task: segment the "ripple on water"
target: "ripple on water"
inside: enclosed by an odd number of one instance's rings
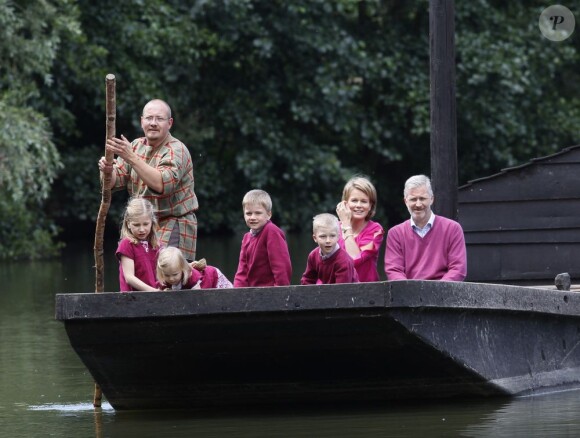
[[[60,404],[51,403],[39,405],[31,405],[26,408],[31,411],[46,411],[63,412],[70,413],[79,412],[94,411],[95,409],[99,409],[102,411],[114,411],[113,407],[107,402],[104,402],[100,408],[95,408],[92,403],[82,403]]]

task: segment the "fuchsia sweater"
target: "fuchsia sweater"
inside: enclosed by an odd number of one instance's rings
[[[372,242],[374,247],[363,251],[357,256],[353,258],[359,281],[362,282],[371,282],[378,281],[379,277],[377,269],[377,264],[379,255],[379,251],[383,241],[384,235],[384,231],[381,225],[373,221],[369,221],[366,225],[354,239],[357,245],[361,248]],[[346,251],[346,245],[341,232],[339,239],[339,246]]]
[[[306,269],[301,279],[301,285],[322,283],[320,284],[353,283],[358,283],[359,281],[354,262],[350,255],[340,247],[331,257],[323,260],[320,252],[320,248],[318,247],[311,251],[308,257]]]
[[[291,261],[284,232],[269,220],[257,235],[248,232],[243,236],[238,267],[234,280],[234,287],[284,286],[290,285],[292,272]]]
[[[141,243],[134,244],[127,238],[123,238],[119,243],[116,253],[119,263],[119,272],[120,292],[127,292],[136,290],[126,282],[121,262],[121,256],[125,256],[134,260],[134,275],[142,281],[155,289],[157,283],[156,274],[156,267],[159,248],[149,248],[146,250]]]
[[[422,238],[413,231],[409,220],[390,229],[387,235],[386,249],[384,261],[385,271],[388,280],[416,279],[431,280],[462,281],[466,278],[467,271],[466,250],[463,231],[460,224],[442,216],[436,216],[432,229]]]

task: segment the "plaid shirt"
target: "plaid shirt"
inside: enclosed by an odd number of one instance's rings
[[[158,193],[146,186],[129,164],[119,157],[115,159],[116,182],[113,190],[127,189],[130,196],[141,196],[149,201],[156,207],[160,228],[160,240],[162,244],[167,245],[176,222],[179,227],[179,247],[187,259],[195,260],[197,232],[197,220],[194,212],[198,209],[198,202],[194,190],[193,162],[188,149],[182,142],[168,134],[166,141],[160,146],[155,149],[149,146],[146,137],[138,138],[132,142],[133,151],[143,161],[161,172],[163,184],[162,192]]]

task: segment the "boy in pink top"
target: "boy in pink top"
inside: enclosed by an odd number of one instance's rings
[[[245,287],[278,286],[290,285],[292,272],[291,261],[284,232],[270,221],[272,214],[272,202],[268,193],[262,190],[251,190],[244,197],[242,203],[245,221],[250,230],[243,237],[237,271],[234,278],[234,287]]]
[[[387,244],[385,254],[385,271],[388,280],[417,279],[430,280],[463,281],[467,273],[466,250],[463,231],[459,223],[442,216],[436,216],[431,209],[434,199],[430,179],[424,175],[416,175],[406,181],[404,191],[404,201],[411,215],[410,220],[391,228],[387,235]]]
[[[353,260],[347,252],[339,246],[338,241],[340,233],[340,226],[337,218],[330,214],[325,213],[314,216],[313,225],[313,239],[319,245],[308,256],[306,269],[301,279],[301,285],[313,284],[358,283],[358,277]]]

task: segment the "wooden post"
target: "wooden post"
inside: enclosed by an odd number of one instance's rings
[[[104,250],[104,233],[107,214],[110,207],[111,199],[111,190],[108,188],[111,180],[111,174],[103,173],[103,177],[101,181],[101,187],[102,197],[96,223],[95,239],[94,246],[95,269],[96,273],[95,288],[95,293],[104,292],[104,262],[103,258]],[[105,79],[106,81],[106,140],[115,136],[116,126],[116,83],[114,74],[107,74]],[[93,402],[94,407],[101,407],[102,393],[99,385],[95,383],[94,399]],[[107,163],[112,164],[115,155],[105,149],[105,156]]]
[[[431,108],[430,115],[431,133],[430,140],[431,162],[431,178],[435,196],[434,211],[438,214],[457,220],[458,210],[458,203],[457,126],[456,117],[455,84],[454,5],[454,0],[430,0],[429,18],[430,30],[430,98]]]

